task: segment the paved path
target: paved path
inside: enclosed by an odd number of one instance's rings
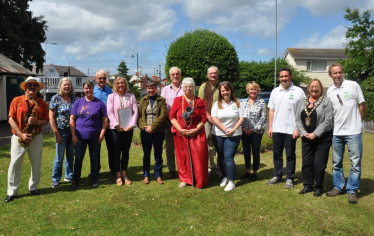
[[[11,143],[11,138],[12,134],[10,126],[8,122],[6,121],[1,121],[0,124],[0,147],[2,147],[6,145]]]

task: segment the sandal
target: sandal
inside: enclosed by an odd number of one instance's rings
[[[121,177],[117,177],[116,182],[117,185],[119,186],[123,186],[123,181]]]
[[[123,180],[126,186],[127,185],[131,185],[132,183],[133,182],[129,179],[127,178],[129,177],[125,176],[124,175]]]

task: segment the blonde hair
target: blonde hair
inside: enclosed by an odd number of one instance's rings
[[[322,84],[320,80],[316,78],[314,78],[310,80],[307,86],[307,92],[306,92],[308,96],[310,95],[309,90],[310,85],[311,83],[316,81],[318,82],[321,89],[321,95],[325,94],[324,93],[324,89]]]
[[[328,71],[331,76],[331,71],[333,67],[340,67],[342,70],[343,73],[343,66],[339,63],[335,63],[331,65],[328,70]]]
[[[251,86],[259,92],[261,91],[261,89],[259,85],[260,84],[258,84],[254,81],[250,81],[252,82],[247,83],[246,88],[246,92],[249,93],[249,90]]]
[[[61,85],[62,87],[63,82],[67,81],[69,82],[71,86],[71,90],[68,95],[70,96],[68,97],[73,97],[74,95],[74,89],[71,79],[69,77],[65,77],[63,78],[59,81],[58,88],[58,95],[62,96],[60,95],[62,95],[62,90]]]
[[[125,83],[125,92],[128,92],[129,90],[127,81],[124,77],[120,76],[117,76],[113,83],[113,87],[112,89],[113,93],[118,93],[117,90],[117,82],[121,79],[123,79]]]

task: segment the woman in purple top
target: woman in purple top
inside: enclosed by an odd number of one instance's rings
[[[98,164],[99,144],[102,142],[108,123],[106,106],[102,101],[94,97],[93,94],[94,85],[89,81],[84,81],[83,86],[85,97],[79,99],[75,102],[71,111],[70,120],[70,128],[71,130],[73,143],[75,147],[75,158],[73,179],[72,188],[75,189],[78,187],[81,176],[82,163],[85,155],[87,144],[89,147],[91,167],[92,188],[96,188],[99,186],[98,182],[99,162]]]
[[[121,187],[124,184],[129,185],[133,182],[127,177],[127,172],[129,157],[129,152],[131,145],[133,134],[133,129],[136,125],[138,114],[137,102],[135,96],[129,93],[129,90],[127,82],[125,78],[118,76],[113,83],[113,93],[108,96],[107,104],[107,108],[109,121],[109,126],[111,134],[111,139],[113,142],[113,168],[117,175],[116,184]],[[128,124],[123,128],[119,122],[118,110],[122,108],[130,108],[132,112],[132,118],[130,119]],[[121,152],[122,154],[122,160],[121,157]]]

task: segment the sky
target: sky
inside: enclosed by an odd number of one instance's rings
[[[117,73],[117,67],[122,60],[126,62],[130,74],[135,74],[137,65],[137,58],[143,74],[153,75],[161,64],[161,77],[165,77],[164,67],[168,46],[186,32],[201,28],[213,31],[225,37],[235,47],[240,61],[268,61],[275,57],[275,43],[277,34],[277,57],[283,57],[287,48],[344,48],[346,28],[352,24],[344,19],[344,8],[349,7],[357,7],[361,12],[374,8],[374,0],[185,0],[105,0],[33,0],[28,6],[35,16],[44,15],[48,28],[46,34],[48,43],[41,44],[46,52],[46,63],[65,66],[74,66],[87,75],[95,75],[96,71],[103,69],[107,71],[112,75]],[[277,18],[276,15],[276,1],[277,3]]]

